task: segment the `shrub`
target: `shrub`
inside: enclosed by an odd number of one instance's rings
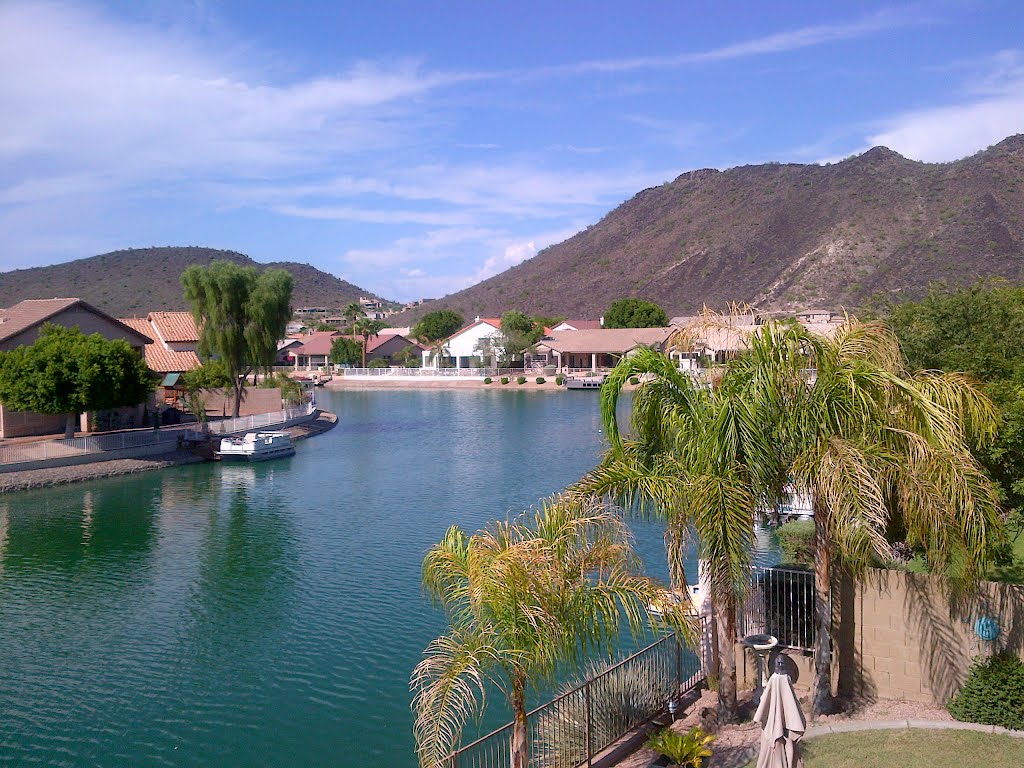
[[[505,385],[509,383],[509,378],[506,376],[502,376],[500,379],[500,384]]]
[[[539,384],[544,384],[546,380],[545,379],[545,378],[541,376],[536,378],[536,384],[541,385]]]
[[[525,376],[518,376],[517,379],[517,384],[521,385],[525,384],[527,380]]]
[[[639,378],[635,376],[634,376],[629,379],[630,384],[635,386],[639,384]]]
[[[655,670],[647,667],[622,665],[606,673],[606,668],[598,664],[590,664],[580,677],[569,681],[561,688],[560,693],[565,694],[600,676],[602,682],[590,686],[591,706],[591,744],[610,743],[619,737],[625,728],[631,728],[648,720],[651,716],[663,711],[670,691],[666,686],[665,678]],[[547,715],[539,720],[537,732],[542,746],[537,752],[546,756],[541,765],[555,767],[580,765],[587,760],[587,720],[584,701],[581,696],[567,696]]]
[[[965,684],[948,705],[949,712],[955,719],[967,722],[1001,726],[1009,729],[1024,730],[1024,662],[1010,654],[998,654],[986,659],[979,657],[973,662]]]
[[[688,768],[701,768],[705,758],[712,756],[712,751],[708,745],[714,741],[715,737],[706,733],[698,726],[685,733],[681,733],[670,728],[665,728],[651,736],[646,743],[646,746],[665,756],[674,764]]]
[[[782,525],[777,532],[780,546],[788,563],[810,567],[814,566],[814,520],[793,520]]]
[[[564,376],[560,374],[555,377],[555,381],[556,385],[561,386],[564,384],[565,380],[565,376]]]
[[[490,377],[485,377],[483,381],[484,384],[491,384],[492,382],[492,378]]]

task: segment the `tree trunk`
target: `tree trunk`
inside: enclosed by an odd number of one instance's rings
[[[364,336],[363,339],[363,343],[361,351],[362,353],[362,368],[366,369],[366,348],[368,341],[368,337]]]
[[[814,659],[815,677],[813,704],[813,711],[815,715],[832,713],[834,705],[831,689],[831,624],[832,620],[830,539],[827,528],[826,512],[821,506],[816,498],[814,503],[815,589],[815,622],[816,626]]]
[[[75,435],[75,424],[80,414],[69,413],[64,415],[64,439],[73,439]]]
[[[512,681],[512,688],[511,701],[514,717],[511,739],[510,768],[528,768],[529,762],[529,746],[526,713],[525,691],[526,681],[520,676],[515,676]]]
[[[718,693],[718,711],[720,723],[738,723],[736,656],[735,649],[736,644],[735,607],[731,603],[716,615],[716,624],[718,636],[719,670]]]
[[[236,377],[234,384],[234,396],[233,415],[236,419],[240,414],[240,406],[242,398],[242,394],[244,390],[246,377]]]

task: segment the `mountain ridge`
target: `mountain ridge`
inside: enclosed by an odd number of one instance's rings
[[[726,169],[693,169],[662,185],[642,190],[581,232],[498,275],[400,316],[409,319],[431,309],[452,308],[467,316],[493,314],[512,307],[529,313],[597,317],[616,299],[633,296],[655,301],[672,313],[689,314],[705,305],[722,308],[734,301],[767,310],[786,310],[815,305],[859,309],[882,297],[893,300],[918,297],[935,281],[961,286],[991,276],[1024,283],[1024,135],[1014,135],[974,155],[949,163],[924,163],[879,146],[837,163],[822,165],[767,163]]]
[[[290,272],[295,280],[292,303],[294,307],[311,306],[341,307],[362,297],[377,299],[381,297],[307,264],[285,261],[260,263],[239,252],[195,246],[166,246],[120,250],[59,264],[0,273],[0,306],[6,307],[24,299],[60,296],[80,298],[116,317],[143,315],[151,311],[188,309],[179,280],[183,270],[192,264],[207,265],[214,260],[222,259],[259,269],[282,268]]]

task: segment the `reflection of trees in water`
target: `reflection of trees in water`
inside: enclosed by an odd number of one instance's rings
[[[220,479],[218,499],[208,508],[209,523],[200,542],[198,576],[190,607],[192,618],[189,634],[212,659],[240,658],[277,629],[293,589],[298,555],[296,538],[287,504],[273,485],[273,470],[265,467],[225,467]]]
[[[155,542],[155,516],[160,507],[161,487],[157,478],[139,476],[134,478],[121,478],[21,494],[4,505],[7,530],[2,565],[8,577],[24,571],[44,571],[56,574],[73,574],[79,583],[98,575],[107,586],[113,583],[111,575],[119,569],[136,569],[150,558]]]

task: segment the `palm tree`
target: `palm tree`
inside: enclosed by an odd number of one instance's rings
[[[360,317],[351,328],[354,334],[362,336],[363,340],[362,351],[362,367],[366,368],[366,348],[370,337],[377,335],[380,330],[384,327],[384,323],[378,320],[365,317]]]
[[[342,317],[349,321],[350,325],[354,323],[357,318],[364,316],[364,311],[361,305],[357,302],[351,302],[342,309]]]
[[[430,362],[437,362],[437,368],[441,368],[443,359],[450,351],[448,344],[449,338],[441,338],[430,343],[430,353],[429,358]]]
[[[993,405],[962,375],[906,371],[896,338],[884,325],[848,321],[828,340],[793,324],[765,324],[749,340],[749,351],[729,364],[713,388],[702,388],[677,372],[666,356],[645,350],[617,366],[602,394],[602,413],[612,445],[603,465],[581,481],[581,491],[614,495],[629,504],[648,503],[667,521],[670,562],[679,560],[687,529],[693,528],[710,568],[712,594],[718,616],[721,669],[720,707],[726,720],[735,715],[734,685],[730,682],[736,601],[745,588],[750,526],[761,511],[774,507],[790,483],[813,498],[815,524],[816,672],[814,710],[821,713],[831,709],[831,644],[833,553],[854,573],[868,564],[872,553],[889,560],[888,531],[899,531],[910,544],[925,548],[932,565],[969,580],[983,572],[990,547],[1001,531],[995,490],[968,450],[968,441],[990,438],[995,425]],[[633,440],[621,439],[614,410],[623,382],[642,372],[657,376],[633,395]],[[673,580],[684,579],[676,561]]]
[[[696,540],[715,608],[719,665],[719,717],[724,723],[737,721],[735,642],[737,608],[748,587],[753,537],[754,510],[771,502],[778,462],[762,431],[758,407],[725,381],[709,389],[678,369],[665,354],[642,348],[634,356],[622,360],[607,378],[601,393],[602,419],[611,444],[602,464],[578,482],[573,491],[589,497],[612,496],[627,507],[653,513],[666,522],[666,545],[673,587],[685,588],[684,556],[689,542]],[[633,395],[632,438],[624,440],[619,429],[616,411],[621,391],[630,378],[644,373],[651,376]]]
[[[831,639],[833,570],[837,562],[856,573],[870,563],[872,554],[885,561],[892,560],[888,534],[902,535],[910,545],[925,549],[931,567],[968,582],[985,572],[990,548],[1000,535],[1001,525],[996,490],[970,452],[970,443],[992,439],[996,425],[995,407],[965,376],[953,373],[907,371],[896,335],[883,324],[848,321],[828,340],[795,325],[768,325],[752,337],[750,353],[737,361],[728,372],[731,382],[762,407],[766,431],[792,485],[812,498],[815,527],[815,713],[831,711]]]
[[[617,643],[622,616],[637,636],[652,622],[645,606],[665,597],[665,588],[639,574],[628,531],[621,519],[602,505],[559,499],[544,502],[536,513],[513,522],[500,522],[470,537],[454,525],[428,553],[422,566],[425,590],[446,610],[451,631],[431,642],[411,678],[416,716],[415,731],[420,765],[429,768],[442,764],[457,744],[467,717],[482,712],[486,686],[493,682],[507,698],[514,714],[511,742],[511,768],[526,768],[529,760],[526,702],[527,685],[552,678],[560,664],[573,663],[594,652],[610,652]],[[681,609],[667,616],[668,623],[690,639],[692,632]]]

